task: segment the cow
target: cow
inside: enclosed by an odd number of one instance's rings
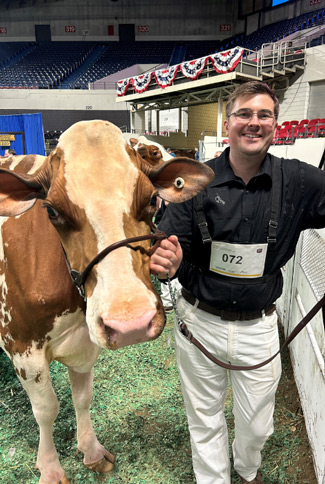
[[[175,153],[176,157],[185,157],[193,159],[195,159],[195,149],[174,149],[173,152]]]
[[[142,158],[154,165],[158,165],[162,161],[169,161],[172,157],[162,145],[158,143],[148,139],[143,135],[138,138],[131,138],[129,141],[136,151],[140,154]]]
[[[93,367],[102,348],[114,350],[121,347],[157,338],[164,328],[165,317],[160,299],[154,288],[150,274],[151,238],[160,239],[164,234],[153,233],[151,199],[156,195],[176,203],[191,198],[210,182],[213,172],[204,165],[185,158],[157,164],[145,160],[125,142],[119,129],[107,121],[93,120],[77,122],[61,135],[57,147],[46,157],[35,155],[18,156],[0,164],[0,218],[2,242],[0,256],[0,286],[1,292],[0,321],[0,343],[12,362],[18,377],[29,397],[40,434],[36,466],[40,472],[39,484],[70,484],[60,463],[53,439],[52,427],[59,411],[58,401],[51,384],[49,369],[50,362],[56,359],[68,367],[77,422],[77,447],[84,455],[84,464],[91,470],[105,473],[112,470],[115,458],[97,439],[90,418],[90,402],[92,395]]]

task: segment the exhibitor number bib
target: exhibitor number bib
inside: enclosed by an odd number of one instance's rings
[[[263,275],[268,244],[234,244],[216,241],[213,241],[211,247],[210,270],[217,273],[225,276],[241,278],[257,278]]]

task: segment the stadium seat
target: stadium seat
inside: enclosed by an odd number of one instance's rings
[[[276,144],[278,145],[281,144],[292,144],[293,142],[293,135],[292,131],[293,129],[290,125],[289,126],[285,126],[285,127],[280,129],[277,134]]]
[[[296,139],[305,138],[306,136],[306,126],[299,126],[301,125],[294,127],[294,138]]]
[[[320,120],[319,118],[315,118],[311,120],[310,120],[307,127],[307,131],[306,134],[308,138],[311,137],[313,138],[316,137],[316,127]]]
[[[316,127],[316,131],[317,137],[324,137],[325,135],[325,118],[321,118],[319,121],[319,122]]]
[[[282,129],[283,129],[290,125],[290,121],[284,121],[283,123],[282,121],[281,128]]]

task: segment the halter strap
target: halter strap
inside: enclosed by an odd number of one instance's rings
[[[64,248],[61,244],[71,277],[78,290],[80,295],[86,300],[85,291],[85,283],[88,276],[93,267],[111,252],[116,249],[124,246],[128,247],[130,243],[153,239],[156,240],[161,240],[167,238],[167,236],[164,232],[156,230],[154,233],[146,235],[128,238],[122,240],[114,243],[108,246],[99,253],[86,267],[82,272],[77,271],[71,268],[67,255]],[[130,246],[129,248],[136,249]]]

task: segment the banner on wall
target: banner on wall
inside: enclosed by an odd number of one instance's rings
[[[224,74],[233,71],[240,61],[243,55],[244,49],[236,46],[235,48],[222,52],[209,55],[201,58],[186,62],[166,68],[143,74],[144,75],[136,76],[131,78],[123,79],[117,82],[117,97],[123,96],[127,93],[129,86],[132,85],[135,91],[139,94],[146,91],[153,80],[157,86],[163,89],[171,85],[174,81],[179,71],[183,74],[183,76],[192,80],[197,80],[209,62],[217,73]]]

